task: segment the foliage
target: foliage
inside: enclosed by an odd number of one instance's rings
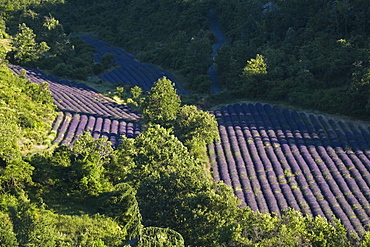
[[[28,199],[21,195],[18,204],[15,209],[12,207],[9,209],[14,226],[14,230],[17,236],[18,242],[22,245],[27,245],[29,244],[37,246],[54,246],[56,238],[57,232],[55,226],[55,220],[52,212],[41,208],[36,207],[36,205],[30,203]]]
[[[181,142],[167,130],[157,125],[153,125],[135,139],[131,146],[131,161],[135,164],[127,178],[138,191],[137,195],[139,204],[143,217],[143,223],[147,226],[153,226],[168,227],[182,234],[186,243],[195,246],[212,246],[219,242],[223,227],[233,221],[238,202],[230,190],[223,185],[214,185],[209,179],[199,160],[195,159]],[[125,153],[128,146],[125,145]]]
[[[135,86],[131,88],[131,95],[132,97],[135,102],[139,102],[142,96],[143,92],[142,88],[138,86]]]
[[[115,55],[110,53],[106,53],[101,57],[101,61],[102,65],[106,68],[110,68],[109,67],[114,64],[113,59],[115,56]]]
[[[42,200],[52,207],[59,208],[58,204],[67,204],[70,212],[99,213],[105,217],[109,217],[114,220],[115,224],[119,224],[120,230],[127,240],[140,236],[142,227],[141,222],[141,216],[136,198],[136,192],[130,185],[121,182],[119,169],[122,165],[113,150],[109,142],[103,139],[94,140],[89,133],[85,133],[75,142],[73,147],[69,149],[65,146],[58,147],[51,154],[35,155],[29,158],[36,169],[33,178],[35,185],[31,188],[35,195],[36,199]],[[69,203],[64,202],[68,198]],[[73,204],[81,204],[79,207]]]
[[[369,13],[368,3],[363,0],[349,1],[336,1],[331,4],[327,1],[313,1],[306,8],[307,1],[277,1],[264,6],[266,2],[233,0],[201,1],[177,1],[163,0],[155,2],[115,1],[111,0],[104,2],[79,0],[81,1],[68,1],[62,5],[41,4],[41,8],[34,8],[40,1],[22,1],[22,3],[3,3],[6,10],[5,24],[9,26],[9,32],[13,34],[19,23],[25,23],[34,30],[37,36],[37,42],[46,41],[52,53],[44,64],[45,68],[49,65],[55,67],[58,63],[73,64],[73,69],[64,70],[65,76],[84,77],[93,73],[100,73],[104,66],[92,63],[92,54],[87,60],[91,65],[80,66],[74,57],[86,57],[88,53],[78,54],[77,44],[73,50],[68,39],[58,39],[59,46],[46,39],[48,33],[61,29],[62,24],[69,27],[61,30],[69,30],[90,31],[96,33],[102,38],[135,53],[140,60],[155,63],[180,74],[184,84],[190,89],[205,93],[209,87],[209,78],[206,72],[212,62],[209,58],[212,51],[211,47],[215,39],[213,34],[209,29],[209,9],[214,8],[228,42],[218,52],[215,58],[222,85],[231,95],[243,98],[256,98],[271,102],[276,100],[311,108],[318,109],[315,100],[309,99],[312,91],[321,90],[320,94],[325,94],[320,110],[366,118],[367,112],[368,89],[362,87],[359,93],[352,91],[352,85],[357,83],[351,75],[369,67],[368,46],[367,34],[369,30],[366,17]],[[258,81],[256,77],[239,78],[245,72],[245,61],[258,61],[257,56],[262,56],[267,68],[267,74],[260,75]],[[338,86],[344,89],[347,100],[334,105],[327,101],[336,91],[334,98],[341,98],[344,90],[337,90]],[[57,46],[63,48],[63,53],[55,53]],[[298,93],[303,102],[295,100]],[[118,19],[116,13],[122,13]],[[143,15],[147,18],[137,18]],[[53,54],[59,54],[57,59]],[[15,9],[23,11],[14,12]]]
[[[30,164],[26,162],[19,158],[6,162],[1,162],[4,163],[0,165],[0,188],[7,191],[22,190],[26,183],[32,183],[32,173],[34,169]]]
[[[73,148],[59,147],[49,153],[41,153],[29,158],[29,162],[22,160],[22,151],[28,151],[34,143],[41,144],[50,128],[55,111],[46,84],[35,85],[12,75],[5,67],[1,67],[0,101],[0,183],[2,191],[31,193],[32,200],[47,203],[35,204],[18,193],[19,201],[5,199],[8,195],[0,194],[0,230],[1,244],[39,246],[121,246],[129,239],[140,238],[139,245],[236,246],[342,246],[357,245],[339,222],[328,223],[321,217],[311,218],[290,210],[280,217],[240,208],[239,202],[226,185],[213,182],[201,162],[195,157],[197,149],[216,139],[214,118],[192,106],[180,106],[180,100],[170,80],[161,78],[143,102],[144,115],[148,123],[159,124],[167,128],[173,128],[180,141],[168,130],[156,125],[149,125],[148,130],[135,139],[125,139],[118,150],[113,150],[106,140],[93,141],[88,135],[82,136]],[[368,3],[364,0],[335,2],[298,0],[278,1],[273,9],[266,8],[258,1],[195,1],[89,1],[83,0],[69,1],[60,9],[62,1],[52,0],[5,1],[0,1],[2,11],[1,35],[5,37],[5,29],[13,36],[13,52],[8,54],[18,63],[27,63],[51,70],[62,76],[83,78],[93,73],[97,74],[112,66],[112,55],[107,55],[99,65],[93,63],[93,49],[78,39],[70,39],[69,31],[78,29],[97,32],[102,37],[137,53],[140,58],[177,71],[188,81],[189,88],[205,92],[208,81],[206,70],[212,62],[209,58],[214,37],[209,30],[208,15],[210,7],[215,7],[228,40],[216,58],[224,87],[237,96],[280,100],[318,109],[364,116],[369,107],[368,85],[369,73],[368,38],[369,25],[366,18],[369,13]],[[131,93],[134,100],[141,103],[141,91],[136,87]],[[362,246],[368,245],[369,233],[362,238]]]
[[[158,124],[165,127],[169,127],[173,126],[173,123],[176,118],[178,111],[180,107],[180,97],[176,94],[176,90],[174,87],[174,83],[164,77],[155,82],[142,104],[144,119],[148,123]]]
[[[16,233],[17,240],[21,245],[38,246],[117,246],[122,244],[126,236],[126,233],[117,222],[110,218],[102,215],[97,214],[90,216],[85,214],[81,215],[70,215],[56,214],[49,210],[37,206],[36,204],[31,203],[25,198],[20,200],[15,207],[10,207],[9,211],[11,216],[11,220],[14,226],[14,233]]]
[[[259,75],[263,74],[267,74],[267,66],[263,56],[259,54],[257,54],[255,59],[251,59],[247,61],[247,65],[243,70],[243,75],[248,76]]]
[[[142,218],[139,209],[138,203],[135,196],[136,192],[131,186],[126,183],[121,183],[116,185],[112,191],[101,193],[98,198],[98,207],[99,212],[114,219],[121,225],[122,229],[126,231],[129,239],[133,239],[141,235],[142,226],[141,222]]]
[[[183,237],[178,233],[175,231],[168,228],[148,227],[147,227],[143,229],[143,237],[139,240],[138,245],[140,247],[145,247],[156,246],[160,247],[171,246],[178,247],[185,246]]]
[[[115,1],[110,0],[103,3],[96,1],[69,1],[54,14],[62,23],[68,23],[72,29],[96,33],[99,37],[132,53],[142,61],[160,65],[164,68],[174,70],[180,73],[185,83],[195,90],[199,89],[194,81],[209,83],[209,78],[206,78],[208,69],[212,62],[210,56],[214,37],[208,26],[208,16],[211,1],[177,1],[163,0],[155,2]],[[120,13],[119,19],[116,13]],[[199,90],[205,90],[203,86]],[[147,18],[139,18],[143,16]]]
[[[32,61],[36,61],[43,57],[44,53],[50,49],[46,42],[36,43],[35,39],[36,36],[32,29],[31,29],[25,25],[27,24],[23,23],[19,25],[19,33],[17,33],[12,41],[12,45],[13,47],[11,55],[10,53],[11,58],[10,58],[13,62],[21,64],[26,64]]]
[[[179,111],[177,115],[175,127],[175,135],[188,147],[190,152],[194,154],[197,157],[205,161],[208,159],[206,150],[206,146],[214,141],[218,139],[218,125],[216,120],[214,116],[208,112],[200,110],[198,110],[196,106],[192,105],[185,105],[180,107]]]
[[[94,63],[93,56],[94,49],[86,44],[78,38],[73,37],[66,33],[65,29],[60,20],[56,19],[54,15],[50,14],[54,11],[58,11],[60,4],[65,2],[60,0],[50,1],[22,1],[17,7],[8,2],[4,3],[0,3],[6,10],[7,15],[3,15],[3,20],[7,26],[7,30],[10,34],[11,51],[7,54],[9,59],[12,63],[24,65],[31,67],[37,67],[43,69],[51,70],[60,76],[68,77],[76,79],[84,79],[88,76],[101,73],[104,68],[103,65]]]
[[[78,198],[82,199],[89,196],[96,196],[101,193],[111,191],[113,186],[106,175],[106,168],[113,158],[114,153],[112,147],[106,140],[102,139],[94,140],[89,133],[85,133],[75,142],[73,147],[69,150],[65,145],[57,148],[50,154],[45,154],[40,156],[36,155],[30,158],[32,163],[36,168],[34,179],[37,183],[54,186],[48,189],[56,190],[63,195],[72,194]],[[43,179],[47,176],[48,180]]]
[[[120,226],[113,219],[106,217],[102,215],[97,214],[92,216],[84,215],[79,216],[61,215],[57,216],[57,221],[58,231],[60,232],[59,237],[56,242],[58,246],[94,246],[98,247],[113,246],[121,246],[126,236],[126,234]]]
[[[194,138],[198,140],[204,140],[208,144],[214,141],[218,138],[218,133],[217,124],[216,120],[214,116],[208,112],[202,110],[198,110],[196,106],[192,105],[186,105],[179,108],[176,120],[177,127],[178,137],[183,143]]]
[[[124,87],[116,87],[116,90],[114,92],[114,96],[116,96],[121,100],[126,100],[127,97],[126,92]]]
[[[9,109],[4,109],[5,107],[1,109],[0,122],[0,129],[1,133],[0,138],[0,157],[2,162],[8,162],[15,159],[19,158],[20,152],[18,145],[18,140],[20,137],[20,131],[17,125],[17,120],[16,115],[13,110]],[[5,164],[1,164],[2,166]]]
[[[46,84],[38,85],[16,76],[5,67],[0,67],[1,78],[0,89],[0,183],[0,188],[10,190],[22,188],[25,183],[31,182],[31,178],[33,167],[28,163],[22,160],[22,152],[29,152],[34,145],[42,144],[51,128],[52,121],[54,116],[54,107],[50,93]]]
[[[368,12],[368,7],[364,8],[364,1],[339,1],[332,5],[327,1],[311,1],[308,9],[304,1],[276,1],[265,8],[257,2],[249,1],[247,5],[237,1],[228,2],[222,1],[222,10],[218,6],[220,21],[225,28],[227,38],[233,42],[224,46],[219,52],[216,58],[224,85],[237,96],[241,98],[250,98],[274,101],[275,100],[283,101],[291,104],[333,113],[345,114],[363,118],[367,118],[366,102],[368,89],[362,87],[359,93],[352,91],[353,80],[352,73],[361,74],[360,70],[368,68],[368,55],[365,51],[368,47],[368,38],[365,34],[367,29],[363,23],[363,18]],[[244,60],[258,62],[253,57],[262,55],[267,67],[263,76],[255,77],[247,76]],[[319,105],[311,95],[319,92],[321,96]],[[331,102],[333,98],[339,99],[344,97],[346,100]],[[235,18],[230,18],[231,9]],[[243,78],[238,78],[239,74],[243,74]]]
[[[240,217],[237,223],[233,226],[232,233],[233,237],[232,246],[352,246],[351,239],[346,236],[347,233],[345,228],[337,220],[332,223],[327,222],[326,218],[320,217],[302,216],[299,212],[292,210],[288,210],[280,217],[276,216],[276,215],[264,214],[246,209]]]
[[[8,214],[8,213],[0,211],[0,246],[3,247],[14,246],[18,246],[18,241],[17,243],[16,235],[13,230],[13,224]]]

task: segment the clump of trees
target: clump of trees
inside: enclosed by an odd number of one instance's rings
[[[100,37],[133,53],[142,61],[152,62],[181,75],[181,82],[186,84],[186,88],[198,93],[209,93],[210,80],[207,71],[212,63],[216,63],[222,88],[226,93],[210,99],[216,104],[223,100],[228,100],[237,98],[258,99],[266,101],[281,101],[297,106],[363,118],[367,118],[369,106],[368,101],[368,71],[369,67],[368,40],[369,27],[366,16],[370,15],[368,2],[364,0],[346,1],[300,1],[296,0],[282,1],[226,0],[208,1],[177,1],[165,0],[147,3],[135,1],[108,1],[103,4],[96,1],[91,2],[81,1],[66,2],[55,16],[72,28],[98,33]],[[228,42],[218,51],[214,62],[210,58],[215,38],[209,27],[209,8],[214,8]],[[266,74],[262,76],[245,76],[244,69],[252,59],[256,59],[258,54],[263,56],[266,67]],[[137,18],[145,13],[146,18]]]
[[[369,39],[368,34],[369,28],[364,17],[369,14],[369,3],[362,0],[350,1],[276,1],[270,2],[246,1],[222,1],[215,8],[226,36],[229,42],[220,49],[216,58],[221,79],[224,86],[234,97],[254,99],[269,101],[282,101],[296,106],[352,116],[364,119],[368,119],[368,94],[369,90],[367,77],[369,66],[368,44]],[[266,66],[266,73],[254,76],[246,75],[245,67],[251,67],[251,62],[257,62],[260,53]]]
[[[93,47],[86,44],[77,37],[73,37],[68,29],[66,30],[60,21],[53,14],[65,4],[63,0],[33,1],[18,2],[0,1],[0,6],[5,11],[1,18],[1,25],[0,29],[3,30],[3,36],[9,41],[7,47],[7,58],[11,63],[31,67],[36,67],[50,71],[55,75],[75,79],[84,80],[89,76],[96,75],[102,72],[106,68],[107,64],[95,63],[93,57],[95,51]]]
[[[115,150],[106,139],[94,140],[88,132],[77,140],[72,148],[65,146],[23,157],[14,150],[2,150],[4,155],[15,155],[17,162],[13,163],[2,156],[0,175],[1,179],[0,215],[1,221],[0,239],[3,246],[20,245],[51,246],[120,246],[131,243],[140,246],[273,246],[279,245],[294,246],[301,244],[312,246],[329,246],[334,243],[341,246],[366,245],[368,240],[367,234],[360,240],[348,234],[346,229],[337,221],[331,223],[320,217],[312,218],[293,211],[288,211],[280,217],[252,211],[248,207],[242,208],[237,198],[225,184],[213,180],[200,157],[190,143],[199,142],[203,144],[216,138],[215,121],[208,113],[198,110],[193,106],[179,106],[174,118],[169,118],[170,125],[164,123],[165,127],[147,118],[148,128],[135,139],[123,138],[121,145]],[[163,90],[164,100],[171,96],[179,102],[172,83],[163,77],[143,101],[150,104],[152,95],[158,104],[165,104],[158,95],[158,91]],[[39,100],[31,97],[30,102]]]
[[[209,144],[218,139],[218,126],[215,117],[208,112],[198,109],[193,105],[185,105],[181,106],[181,98],[177,95],[174,83],[165,77],[156,81],[141,105],[144,117],[144,121],[148,124],[158,124],[166,128],[171,130],[182,143],[189,148],[190,152],[203,160],[203,161],[208,162],[206,147]]]
[[[131,91],[132,101],[142,108],[148,129],[135,139],[123,138],[121,146],[116,150],[104,139],[94,140],[89,133],[83,136],[70,148],[64,146],[31,155],[24,155],[35,144],[43,144],[55,113],[47,84],[36,85],[11,74],[6,67],[1,66],[0,74],[0,246],[122,246],[129,244],[140,246],[367,246],[370,242],[369,232],[359,239],[348,232],[339,221],[327,222],[326,218],[303,216],[298,212],[290,210],[279,216],[251,211],[248,207],[242,208],[239,201],[225,184],[213,181],[208,170],[203,166],[207,161],[204,145],[218,139],[217,125],[213,116],[190,105],[182,105],[172,82],[165,78],[159,79],[146,97],[138,87]],[[365,1],[337,2],[334,6],[325,1],[278,1],[274,9],[265,9],[255,1],[220,1],[218,6],[222,25],[227,28],[230,41],[216,58],[225,86],[234,95],[243,97],[253,90],[253,97],[286,100],[330,110],[342,109],[340,104],[327,104],[329,97],[346,96],[345,102],[351,102],[350,109],[367,101],[368,84],[368,58],[364,50],[366,38],[360,36],[367,28],[365,18],[368,9]],[[60,11],[70,23],[67,29],[79,25],[72,20],[79,19],[86,29],[101,27],[100,34],[107,37],[114,33],[123,40],[113,40],[140,52],[141,57],[179,71],[192,81],[202,83],[207,80],[204,74],[209,65],[209,52],[213,37],[207,30],[207,14],[213,1],[158,1],[142,3],[134,1],[109,1],[105,3],[81,0],[73,2]],[[68,76],[89,74],[89,70],[98,71],[110,65],[109,56],[103,65],[92,65],[91,47],[82,44],[72,47],[60,21],[37,7],[46,4],[51,13],[59,1],[30,1],[0,2],[5,12],[0,30],[5,38],[6,24],[13,39],[13,50],[7,55],[14,62],[48,68],[58,75]],[[119,21],[111,10],[125,13]],[[314,102],[306,99],[314,87]],[[148,19],[139,18],[145,12]],[[363,108],[358,107],[358,114],[363,113]],[[144,22],[159,24],[154,27]],[[142,39],[143,33],[147,35],[147,40]],[[303,11],[307,11],[307,15],[299,15]],[[141,31],[133,32],[131,27]]]
[[[46,84],[37,85],[30,82],[25,79],[15,76],[5,65],[0,65],[1,82],[0,89],[0,185],[0,189],[11,190],[15,190],[23,188],[25,183],[31,182],[31,178],[33,167],[22,159],[22,154],[27,151],[32,150],[39,145],[48,145],[46,140],[54,118],[56,114],[51,95]]]

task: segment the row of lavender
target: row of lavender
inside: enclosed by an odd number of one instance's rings
[[[144,91],[149,91],[153,85],[153,83],[164,76],[174,82],[176,86],[177,92],[182,95],[186,95],[187,93],[176,81],[174,77],[168,72],[152,64],[146,63],[142,63],[136,60],[134,56],[127,52],[122,49],[115,47],[105,42],[90,36],[82,36],[80,38],[90,45],[94,46],[98,53],[95,57],[95,62],[101,62],[102,55],[109,53],[115,55],[113,61],[120,66],[98,77],[103,80],[115,83],[121,83],[135,85],[142,87]]]
[[[279,214],[288,207],[296,209],[305,214],[316,216],[320,215],[330,219],[334,217],[339,218],[347,228],[360,234],[369,229],[370,219],[370,141],[368,129],[360,125],[344,123],[294,111],[283,110],[276,106],[257,104],[237,104],[226,106],[213,112],[218,121],[220,140],[209,146],[209,152],[215,179],[223,181],[232,188],[243,204],[248,206],[257,211],[274,213]]]
[[[96,114],[107,117],[112,117],[129,121],[135,121],[139,120],[141,116],[126,106],[118,104],[109,98],[104,96],[93,89],[84,84],[71,81],[63,80],[57,77],[50,75],[48,75],[37,69],[24,68],[24,67],[11,65],[10,68],[14,73],[19,75],[25,71],[27,79],[35,83],[39,84],[46,81],[48,84],[55,103],[60,110],[86,114]]]
[[[53,124],[53,132],[56,132],[55,144],[63,144],[68,145],[74,143],[76,139],[86,131],[89,131],[95,139],[99,138],[106,137],[111,141],[113,146],[118,146],[120,135],[124,135],[130,138],[136,137],[141,131],[141,127],[139,123],[141,115],[135,112],[126,106],[115,103],[114,101],[100,94],[93,89],[83,84],[71,81],[63,80],[54,76],[46,74],[37,69],[30,69],[12,65],[8,67],[17,75],[24,73],[31,82],[39,84],[46,82],[49,84],[49,88],[60,113]]]
[[[129,138],[134,138],[141,133],[141,125],[137,122],[128,122],[123,119],[117,119],[98,116],[94,115],[74,113],[72,112],[65,112],[61,111],[54,122],[52,131],[56,133],[56,137],[53,143],[59,145],[73,145],[80,135],[87,131],[90,132],[94,139],[105,138],[112,143],[112,146],[117,147],[120,143],[121,136],[125,136]]]
[[[370,152],[369,148],[370,138],[369,130],[359,125],[338,122],[294,111],[282,110],[276,106],[256,104],[242,105],[237,104],[224,107],[214,112],[219,124],[220,141],[209,146],[210,158],[212,162],[215,180],[222,180],[234,189],[235,193],[243,203],[258,211],[280,213],[289,207],[299,210],[305,214],[325,216],[329,219],[337,216],[348,229],[361,233],[368,229],[370,221]],[[58,134],[54,142],[58,144],[72,144],[85,131],[89,131],[94,138],[107,137],[115,147],[119,144],[119,136],[124,135],[134,138],[142,131],[138,121],[141,116],[123,106],[118,105],[84,85],[46,75],[36,69],[26,69],[18,66],[9,66],[18,75],[25,69],[27,78],[36,83],[47,81],[60,111],[52,129]]]

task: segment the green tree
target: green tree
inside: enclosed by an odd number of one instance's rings
[[[58,27],[59,25],[60,27],[60,25],[59,21],[54,18],[53,16],[48,16],[50,17],[45,17],[45,21],[43,25],[45,27],[49,30],[49,31],[54,29]]]
[[[8,162],[14,159],[19,158],[20,152],[19,154],[18,139],[20,136],[20,129],[17,123],[17,118],[14,112],[10,109],[1,109],[0,120],[0,158],[1,162],[0,166],[4,166],[6,161]],[[0,95],[2,95],[1,93],[0,91]]]
[[[130,145],[132,158],[128,163],[133,162],[133,166],[126,179],[138,190],[137,196],[143,219],[143,225],[148,226],[168,227],[182,234],[186,244],[193,246],[217,246],[221,241],[224,229],[234,221],[237,209],[238,201],[229,188],[222,184],[214,184],[209,178],[200,161],[192,156],[184,145],[166,129],[157,125],[152,125],[129,145],[125,145],[125,152]]]
[[[247,66],[244,67],[243,71],[243,75],[250,76],[256,75],[260,75],[267,74],[267,65],[263,56],[259,54],[257,54],[255,59],[251,59],[247,61]]]
[[[44,54],[44,53],[50,49],[46,42],[37,43],[35,40],[36,36],[32,29],[30,29],[25,23],[19,24],[19,31],[12,40],[12,47],[13,45],[11,56],[13,60],[17,63],[25,64],[31,62],[33,62],[41,58]]]
[[[361,243],[360,245],[361,247],[365,247],[370,246],[370,231],[367,231],[362,237]]]
[[[172,127],[175,119],[176,119],[178,110],[179,110],[181,101],[179,96],[178,96],[174,87],[174,83],[165,77],[157,80],[149,92],[142,105],[144,118],[147,123],[159,124],[164,127]]]
[[[188,140],[196,138],[198,140],[204,140],[205,144],[209,144],[214,141],[218,138],[218,125],[216,120],[214,116],[208,112],[201,110],[197,109],[197,107],[193,105],[186,105],[179,108],[177,116],[176,121],[176,133],[179,139],[184,143]]]
[[[268,86],[267,82],[264,80],[266,80],[267,70],[267,65],[263,56],[259,54],[257,54],[255,59],[251,59],[247,61],[247,65],[243,68],[243,71],[241,76],[243,80],[244,88],[244,89],[250,96],[255,97],[260,95],[269,90],[271,86]]]
[[[99,193],[111,190],[112,186],[108,179],[105,175],[106,171],[105,167],[111,160],[113,158],[114,152],[111,144],[104,139],[100,139],[94,140],[90,133],[88,131],[77,140],[71,150],[72,161],[71,168],[71,176],[74,182],[79,189],[79,192],[86,193],[90,195],[98,195]]]
[[[127,236],[126,233],[118,223],[111,218],[103,215],[96,214],[91,216],[85,214],[81,215],[56,215],[59,237],[56,241],[56,246],[89,246],[96,247],[119,246],[123,246],[125,240]]]
[[[17,243],[16,235],[13,230],[13,224],[8,214],[4,212],[0,211],[0,247],[18,246],[18,241]]]
[[[133,86],[135,87],[131,88],[131,95],[134,101],[137,102],[139,101],[142,96],[143,91],[141,87],[137,86]]]
[[[170,246],[177,247],[181,247],[185,246],[184,240],[182,236],[177,232],[173,230],[168,228],[151,227],[147,227],[143,229],[142,236],[139,241],[138,243],[138,247],[152,247],[150,246],[163,247]]]
[[[333,222],[328,222],[326,218],[318,216],[314,218],[310,216],[304,216],[298,211],[291,209],[286,211],[279,217],[275,215],[257,212],[253,211],[248,208],[244,208],[230,232],[233,239],[233,246],[261,246],[265,247],[280,246],[328,246],[351,246],[351,242],[349,237],[347,237],[347,231],[343,225],[337,219]]]
[[[116,89],[114,93],[114,96],[116,96],[121,100],[125,100],[127,99],[127,95],[124,87],[116,87]]]
[[[206,145],[218,139],[218,125],[216,120],[214,116],[208,112],[200,110],[198,110],[196,106],[192,105],[187,105],[180,107],[177,117],[175,127],[175,133],[179,140],[183,142],[195,156],[203,160],[207,160],[209,158],[207,156]]]
[[[21,245],[42,246],[50,247],[55,246],[55,243],[57,236],[55,216],[51,211],[47,210],[42,207],[38,207],[34,204],[24,195],[19,196],[18,204],[14,207],[10,208],[10,213],[14,226],[14,230],[17,235],[17,240]]]
[[[23,189],[26,184],[32,183],[32,176],[34,167],[27,162],[20,158],[14,159],[8,162],[1,162],[0,167],[0,188],[9,191],[19,191]]]
[[[113,187],[106,167],[110,166],[114,159],[115,154],[110,142],[108,142],[104,139],[100,139],[94,140],[90,133],[86,132],[85,134],[80,136],[71,149],[66,146],[59,146],[52,152],[38,155],[34,155],[30,158],[30,162],[34,165],[35,169],[33,180],[42,191],[41,193],[49,192],[54,195],[63,196],[70,194],[74,195],[75,201],[83,200],[87,198],[97,196],[101,193],[111,191]]]
[[[115,57],[115,55],[111,53],[105,53],[101,58],[101,62],[104,68],[106,68],[106,69],[114,65],[114,61],[113,60]]]
[[[100,194],[97,199],[98,203],[98,208],[99,212],[114,219],[122,226],[122,230],[127,233],[127,239],[131,239],[138,238],[142,233],[142,227],[143,227],[141,222],[142,218],[139,210],[139,206],[136,197],[136,192],[129,184],[125,183],[121,183],[116,185],[112,191],[106,192]]]

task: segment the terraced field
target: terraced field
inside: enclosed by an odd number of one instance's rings
[[[237,104],[225,106],[213,112],[217,119],[219,126],[220,141],[214,143],[208,147],[214,178],[223,181],[232,188],[242,203],[258,211],[280,214],[289,207],[313,216],[320,215],[329,219],[336,217],[350,230],[354,231],[361,235],[369,228],[370,218],[370,136],[368,127],[351,122],[337,121],[319,116],[291,111],[267,104]]]

